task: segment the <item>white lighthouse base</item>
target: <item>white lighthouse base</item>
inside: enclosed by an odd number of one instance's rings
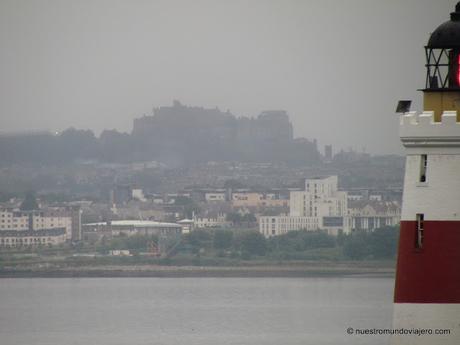
[[[431,345],[435,344],[444,345],[460,345],[460,304],[406,303],[394,303],[393,330],[403,332],[407,334],[392,335],[391,340],[391,345]],[[421,333],[425,331],[425,335]]]

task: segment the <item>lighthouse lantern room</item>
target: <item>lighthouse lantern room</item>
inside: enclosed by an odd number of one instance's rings
[[[459,110],[460,106],[457,101],[460,97],[460,2],[456,5],[455,12],[450,13],[451,19],[441,25],[432,33],[427,45],[425,46],[426,60],[426,80],[424,92],[424,109],[430,110],[434,111],[435,121],[439,122],[441,119],[442,111],[447,109],[452,110]]]

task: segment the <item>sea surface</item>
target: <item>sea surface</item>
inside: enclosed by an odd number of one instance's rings
[[[388,344],[389,340],[387,336],[360,336],[347,334],[347,328],[391,328],[393,278],[344,278],[328,277],[324,278],[33,278],[0,279],[0,345],[141,345],[147,344],[176,345],[249,345],[294,344],[299,345]]]

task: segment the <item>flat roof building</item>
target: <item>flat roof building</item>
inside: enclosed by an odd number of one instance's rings
[[[115,236],[122,234],[130,236],[139,234],[144,235],[177,235],[182,233],[182,225],[174,223],[140,220],[116,220],[112,221],[83,224],[83,233],[98,232],[106,233]]]

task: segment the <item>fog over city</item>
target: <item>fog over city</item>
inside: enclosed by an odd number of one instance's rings
[[[124,344],[201,345],[357,345],[460,344],[460,231],[460,0],[0,0],[0,345]]]
[[[316,138],[320,145],[332,144],[335,150],[352,148],[373,153],[402,153],[394,111],[397,99],[412,99],[414,108],[421,109],[421,96],[416,90],[424,87],[424,47],[432,30],[447,19],[454,6],[454,1],[433,0],[265,1],[15,1],[1,0],[0,5],[0,75],[0,132],[5,133],[41,130],[61,131],[71,126],[80,129],[91,129],[98,135],[104,129],[114,129],[131,133],[133,120],[145,114],[151,115],[152,108],[171,104],[175,98],[186,105],[229,110],[233,115],[254,117],[266,110],[285,110],[289,115],[296,137]]]

